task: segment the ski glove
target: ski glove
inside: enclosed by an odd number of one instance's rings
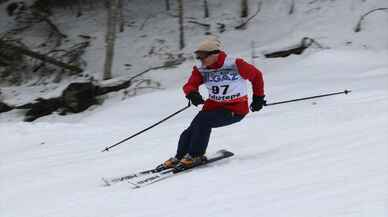
[[[250,106],[251,111],[254,112],[259,111],[264,107],[262,106],[266,105],[266,101],[264,99],[265,96],[253,96],[252,98],[252,102]]]
[[[204,103],[204,101],[200,93],[198,92],[197,92],[193,91],[195,92],[191,92],[186,96],[187,100],[188,98],[194,106],[197,106]]]

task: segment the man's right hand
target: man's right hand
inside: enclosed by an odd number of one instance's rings
[[[189,99],[194,106],[197,106],[204,103],[204,101],[200,93],[198,92],[193,92],[189,93],[186,97],[188,99]]]

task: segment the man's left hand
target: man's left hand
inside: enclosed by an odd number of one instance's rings
[[[264,107],[262,106],[266,105],[266,101],[264,99],[265,96],[253,96],[252,98],[252,102],[250,106],[251,111],[254,112],[259,111]]]

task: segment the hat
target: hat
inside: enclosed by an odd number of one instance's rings
[[[218,51],[222,50],[222,44],[220,40],[215,36],[209,36],[201,42],[198,47],[195,51],[196,52],[202,52],[200,51],[207,52]]]

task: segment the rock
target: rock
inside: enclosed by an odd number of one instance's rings
[[[87,82],[83,83],[80,82],[76,83],[71,83],[63,92],[62,97],[64,109],[67,111],[75,113],[81,112],[85,110],[92,105],[96,104],[97,102],[96,97],[95,99],[97,92],[97,87],[93,84],[91,82]]]
[[[0,113],[7,112],[13,109],[14,108],[10,106],[5,103],[1,102],[0,103]]]
[[[31,122],[35,120],[40,117],[48,115],[55,111],[61,106],[62,102],[61,103],[61,98],[57,98],[47,99],[38,98],[36,103],[32,103],[24,105],[18,108],[29,108],[25,115],[24,121]]]

